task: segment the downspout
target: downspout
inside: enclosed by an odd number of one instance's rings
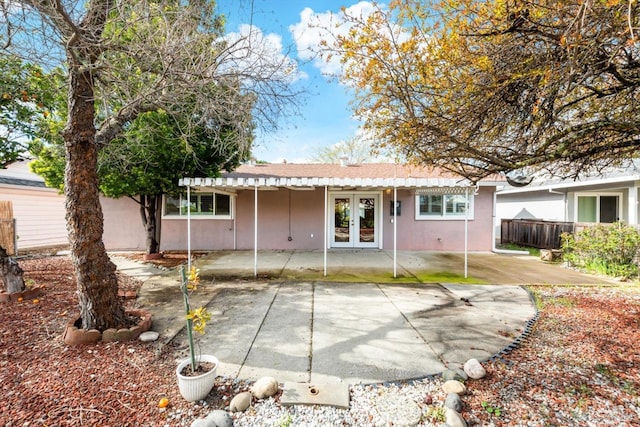
[[[555,190],[549,187],[548,191],[550,194],[554,194],[563,195],[563,204],[564,208],[563,213],[563,221],[568,221],[568,207],[567,192],[563,192]]]
[[[496,231],[495,222],[496,216],[497,194],[495,190],[493,193],[493,197],[492,230],[492,252],[500,254],[523,255],[529,255],[528,251],[513,250],[503,249],[498,249],[496,246]]]

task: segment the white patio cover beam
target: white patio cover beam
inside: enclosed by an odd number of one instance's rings
[[[473,185],[465,180],[424,178],[357,178],[307,177],[252,177],[206,178],[190,178],[186,177],[179,180],[179,186],[190,186],[196,188],[219,187],[236,188],[257,187],[261,189],[284,187],[294,189],[308,189],[317,185],[341,187],[366,188],[386,188],[393,187],[403,189],[414,189],[421,194],[437,194],[448,193],[465,194],[465,188]]]

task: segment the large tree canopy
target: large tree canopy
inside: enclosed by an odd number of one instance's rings
[[[251,122],[220,125],[212,123],[189,132],[188,137],[181,130],[189,121],[187,117],[179,122],[164,111],[142,113],[128,126],[121,136],[115,139],[99,153],[98,162],[99,188],[104,195],[115,198],[127,197],[139,204],[141,220],[146,236],[146,250],[148,254],[159,253],[161,241],[161,204],[163,194],[175,194],[180,191],[178,180],[185,176],[198,176],[215,177],[223,170],[231,171],[250,155],[247,135],[252,131],[246,128]],[[60,125],[56,120],[45,120],[39,133],[43,139],[38,139],[29,146],[36,159],[30,163],[32,170],[44,178],[47,186],[63,190],[65,162],[63,142],[54,136]]]
[[[370,132],[375,133],[382,145],[392,146],[412,161],[444,167],[475,180],[494,173],[516,173],[546,170],[557,175],[573,177],[624,163],[637,155],[640,144],[640,66],[638,2],[630,0],[584,1],[444,0],[437,3],[412,0],[397,0],[367,16],[345,16],[349,31],[324,45],[328,55],[340,54],[345,68],[343,81],[355,89],[354,109]]]
[[[9,0],[2,3],[0,26],[2,51],[35,61],[47,70],[61,65],[66,75],[67,120],[59,135],[63,138],[66,163],[64,185],[71,256],[76,275],[82,328],[104,330],[130,323],[118,298],[115,266],[110,260],[102,242],[103,217],[99,199],[97,166],[99,153],[116,140],[137,117],[148,112],[163,111],[180,123],[182,133],[188,137],[204,126],[233,124],[252,115],[262,126],[273,127],[279,116],[295,103],[297,95],[290,86],[295,76],[295,64],[269,50],[253,32],[228,37],[224,35],[223,20],[215,14],[215,1],[136,0],[132,1],[104,0]]]
[[[43,72],[40,67],[24,62],[18,57],[0,51],[0,98],[0,168],[4,168],[11,163],[22,159],[26,153],[29,139],[33,136],[34,124],[39,115],[46,115],[45,103],[50,101],[51,94],[50,87],[43,77]]]

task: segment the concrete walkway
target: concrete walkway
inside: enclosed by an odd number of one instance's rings
[[[254,380],[265,375],[275,376],[280,382],[345,383],[385,382],[423,377],[461,366],[468,358],[487,359],[503,350],[522,334],[528,321],[536,315],[529,293],[520,285],[530,283],[596,283],[602,280],[540,261],[534,258],[488,254],[470,254],[469,273],[476,281],[490,284],[416,283],[419,278],[437,275],[459,278],[461,254],[402,252],[398,279],[388,279],[385,284],[369,282],[326,281],[342,275],[384,277],[389,273],[389,251],[331,251],[329,277],[323,277],[323,252],[294,252],[272,251],[259,254],[259,276],[269,276],[270,280],[253,279],[254,263],[253,252],[216,252],[197,260],[203,284],[191,298],[192,307],[207,305],[213,316],[205,335],[197,336],[202,351],[217,356],[221,362],[218,373],[225,376]],[[145,280],[139,295],[139,305],[153,313],[153,329],[161,333],[161,343],[173,342],[185,357],[187,352],[184,316],[177,271],[165,271],[113,256],[119,270]],[[402,283],[402,278],[412,278],[414,283]]]

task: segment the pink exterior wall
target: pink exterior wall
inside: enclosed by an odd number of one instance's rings
[[[143,226],[141,221],[138,207],[139,205],[132,200],[126,197],[116,199],[101,197],[100,199],[102,207],[104,219],[104,224],[103,241],[107,250],[134,250],[141,251],[145,249],[145,238]]]
[[[276,191],[258,191],[258,249],[323,249],[324,194],[324,189],[312,191],[300,191],[284,189],[280,189]],[[237,203],[237,249],[250,249],[254,247],[254,190],[239,192]]]
[[[281,189],[258,191],[258,249],[319,250],[323,248],[324,188],[311,191]],[[464,220],[415,220],[415,198],[413,190],[398,190],[398,198],[401,202],[401,214],[397,219],[397,250],[425,250],[464,251]],[[191,218],[191,250],[234,250],[234,235],[236,249],[252,249],[254,245],[254,189],[238,191],[235,201],[235,220]],[[104,241],[108,250],[145,250],[145,238],[137,206],[132,200],[124,199],[102,199],[105,221]],[[472,251],[490,251],[492,246],[493,187],[481,187],[474,201],[474,218],[468,221],[468,249]],[[166,219],[162,220],[162,235],[161,250],[187,250],[187,219]],[[393,227],[390,205],[394,193],[383,192],[381,207],[382,211],[382,239],[383,249],[393,249]]]
[[[465,223],[464,219],[450,220],[415,220],[415,197],[412,191],[399,189],[397,198],[401,201],[401,214],[397,219],[397,250],[464,251],[464,232]],[[492,232],[493,198],[494,187],[481,187],[478,193],[474,198],[474,214],[473,219],[468,221],[468,251],[490,251],[492,247]],[[393,225],[390,213],[390,202],[393,198],[393,193],[389,194],[385,193],[383,205],[384,213],[383,224],[384,230],[383,249],[393,249]]]

